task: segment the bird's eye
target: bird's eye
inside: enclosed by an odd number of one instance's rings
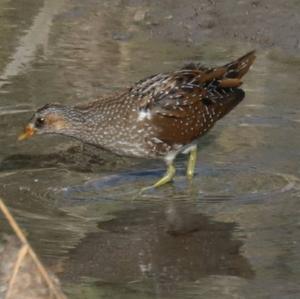
[[[36,128],[40,128],[43,127],[44,123],[45,125],[45,119],[40,117],[38,118],[37,118],[35,122],[35,126]]]

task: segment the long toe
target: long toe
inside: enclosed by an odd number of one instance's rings
[[[169,164],[171,165],[168,165],[168,168],[166,173],[162,178],[152,185],[147,187],[142,188],[141,193],[142,193],[151,189],[157,188],[166,184],[172,181],[175,175],[176,171],[176,170],[173,164]]]

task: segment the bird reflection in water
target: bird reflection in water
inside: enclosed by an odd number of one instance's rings
[[[199,207],[195,203],[187,202],[173,202],[165,204],[153,203],[134,203],[129,209],[114,214],[115,218],[109,221],[99,223],[100,231],[89,234],[79,243],[77,247],[70,251],[69,258],[65,266],[65,275],[68,280],[76,281],[81,277],[89,277],[105,283],[120,284],[126,284],[130,283],[130,287],[137,285],[149,288],[153,291],[158,289],[162,292],[171,293],[180,285],[187,283],[193,283],[204,277],[211,275],[226,275],[247,278],[253,277],[254,273],[246,258],[241,254],[240,250],[243,243],[232,236],[236,227],[236,223],[227,223],[215,221],[197,211]]]

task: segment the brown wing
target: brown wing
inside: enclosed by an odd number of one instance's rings
[[[206,68],[202,66],[191,65],[175,72],[167,74],[159,74],[139,82],[132,88],[130,92],[132,96],[137,98],[138,106],[139,110],[149,111],[151,114],[151,123],[157,127],[159,139],[170,144],[187,144],[191,142],[202,135],[212,127],[215,122],[226,114],[242,100],[244,96],[244,92],[238,88],[242,83],[240,79],[248,70],[255,58],[254,52],[250,52],[236,61],[217,68]]]

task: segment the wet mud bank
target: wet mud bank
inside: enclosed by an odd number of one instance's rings
[[[299,17],[300,7],[299,1],[266,0],[218,1],[210,0],[200,1],[196,0],[182,1],[178,0],[166,1],[128,1],[133,5],[144,7],[146,3],[149,9],[145,11],[138,11],[135,15],[136,22],[144,22],[148,31],[153,38],[159,38],[181,42],[185,42],[193,44],[197,44],[213,40],[232,42],[239,42],[250,43],[258,48],[278,48],[293,53],[299,53],[300,49],[300,21]]]

